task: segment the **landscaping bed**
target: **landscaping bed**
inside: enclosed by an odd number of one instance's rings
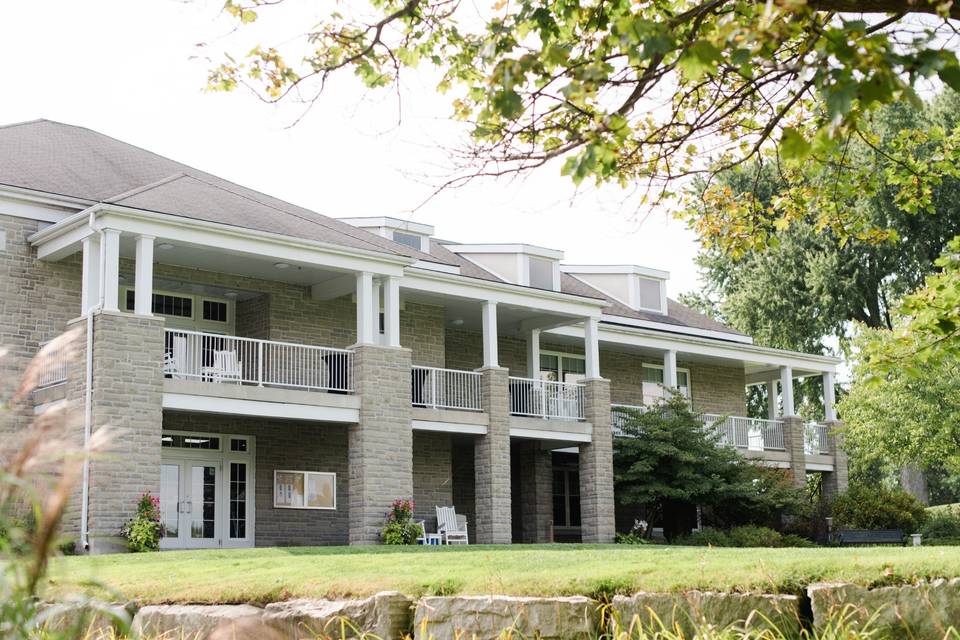
[[[177,603],[267,603],[296,598],[355,598],[393,589],[409,596],[468,594],[506,594],[516,596],[584,595],[600,599],[642,591],[669,592],[692,590],[800,594],[811,582],[840,581],[866,586],[905,584],[920,580],[960,576],[960,555],[952,547],[766,549],[746,549],[649,545],[546,545],[478,546],[462,547],[349,547],[271,548],[193,551],[58,558],[51,565],[51,596],[86,590],[92,580],[103,589],[146,604]]]

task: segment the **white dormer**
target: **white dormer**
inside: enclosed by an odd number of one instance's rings
[[[462,256],[504,280],[516,284],[560,292],[560,262],[563,258],[563,252],[536,246],[523,244],[450,244],[444,246],[449,250]]]
[[[412,222],[390,217],[358,217],[354,218],[340,218],[341,221],[366,230],[381,236],[425,253],[429,253],[429,246],[430,238],[434,233],[434,226],[425,224]]]
[[[663,314],[667,314],[667,302],[666,283],[669,278],[669,272],[632,265],[562,265],[561,270],[585,282],[596,289],[637,311],[645,311]]]

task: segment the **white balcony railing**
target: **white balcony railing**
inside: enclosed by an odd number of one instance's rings
[[[559,419],[582,420],[584,416],[584,386],[576,383],[566,383],[515,377],[509,377],[510,409],[512,415]]]
[[[414,366],[411,371],[412,381],[412,403],[416,406],[433,408],[478,411],[482,411],[482,401],[481,386],[482,374],[476,372],[430,367]]]
[[[347,350],[171,329],[166,329],[165,341],[164,372],[170,378],[210,382],[277,387],[319,391],[352,392],[354,388],[353,377],[354,352]]]
[[[830,428],[826,425],[814,422],[809,422],[804,425],[804,451],[806,455],[828,455],[831,453],[830,442]]]
[[[736,416],[725,416],[717,414],[702,414],[702,421],[715,429],[720,433],[720,444],[745,450],[758,451],[785,451],[783,421],[752,418]]]
[[[645,412],[649,407],[643,406],[620,404],[611,404],[611,423],[614,435],[622,435],[622,431],[623,427],[630,418],[632,413],[637,412]]]
[[[40,343],[40,351],[38,355],[39,371],[37,382],[37,388],[43,388],[57,385],[66,382],[67,376],[67,356],[66,349],[61,345],[52,345],[48,347],[49,341]]]

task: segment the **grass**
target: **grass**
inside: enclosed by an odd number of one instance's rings
[[[927,507],[926,510],[931,513],[935,513],[947,511],[960,511],[960,503],[950,503],[952,504],[936,505],[938,506]]]
[[[168,552],[150,554],[64,557],[53,561],[50,572],[52,596],[84,589],[92,581],[142,603],[262,603],[298,597],[329,598],[366,596],[382,590],[397,590],[411,596],[465,594],[554,595],[582,594],[606,598],[612,594],[640,591],[676,591],[693,589],[798,593],[810,582],[840,580],[871,586],[909,582],[917,579],[960,576],[960,555],[951,547],[776,549],[743,549],[688,547],[611,545],[546,545],[478,546],[462,547],[351,547],[269,548]]]

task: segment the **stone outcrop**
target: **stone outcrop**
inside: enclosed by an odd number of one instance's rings
[[[61,603],[40,604],[38,612],[38,623],[46,632],[64,633],[68,635],[72,633],[85,634],[95,637],[102,635],[109,637],[111,630],[129,624],[132,617],[131,608],[118,604],[105,604],[82,601],[69,601]]]
[[[582,596],[553,598],[494,596],[462,596],[458,597],[425,597],[418,602],[414,624],[414,640],[427,640],[431,638],[462,638],[466,640],[496,640],[507,630],[514,630],[518,637],[537,638],[544,640],[555,640],[591,639],[597,637],[598,606],[595,601]]]
[[[811,603],[815,629],[822,629],[828,620],[843,617],[848,624],[861,625],[869,623],[869,628],[877,630],[880,635],[888,634],[894,637],[908,637],[917,640],[942,640],[950,627],[960,628],[960,577],[949,580],[938,580],[913,585],[884,587],[871,589],[849,584],[825,583],[810,585],[807,590]]]
[[[216,637],[241,639],[248,638],[265,638],[261,621],[263,610],[251,605],[163,605],[159,606],[145,606],[138,611],[133,622],[133,631],[140,637],[173,637],[194,640],[203,640]]]
[[[798,636],[801,625],[799,606],[799,600],[796,596],[705,592],[692,591],[680,594],[658,593],[638,593],[631,596],[615,596],[612,605],[614,629],[626,632],[632,627],[640,626],[648,630],[659,630],[661,623],[665,628],[672,629],[678,626],[690,635],[694,630],[695,626],[707,622],[716,627],[734,626],[759,630],[775,627],[789,637]]]
[[[284,638],[300,640],[314,639],[328,635],[340,639],[359,637],[365,633],[386,640],[399,639],[410,631],[413,600],[397,592],[382,592],[365,599],[337,601],[325,600],[297,600],[268,604],[264,610],[262,620],[264,627],[280,634]]]

